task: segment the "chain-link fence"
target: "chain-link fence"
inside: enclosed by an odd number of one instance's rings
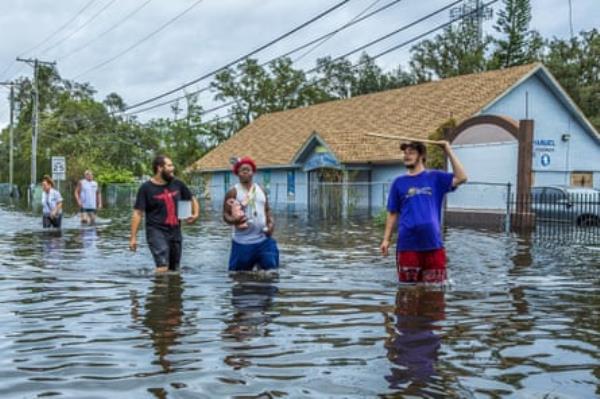
[[[592,191],[587,193],[571,192],[559,192],[555,189],[534,188],[531,193],[517,196],[512,183],[469,182],[447,196],[446,203],[446,224],[458,224],[467,226],[490,227],[508,232],[530,230],[541,238],[553,240],[566,237],[584,238],[586,243],[600,243],[600,192]],[[325,219],[342,219],[350,217],[373,216],[385,210],[391,182],[374,182],[326,183],[320,182],[312,184],[296,184],[291,192],[287,184],[276,183],[265,186],[271,207],[277,212],[301,214],[312,218]],[[103,189],[103,205],[108,208],[130,207],[134,204],[139,184],[108,184]],[[206,212],[220,212],[226,192],[223,186],[211,186],[191,185],[191,190],[200,201],[201,209]],[[74,185],[64,183],[58,188],[64,197],[64,208],[75,212]],[[32,200],[35,207],[41,200],[41,186],[34,189]],[[8,196],[9,190],[0,185],[0,196]]]

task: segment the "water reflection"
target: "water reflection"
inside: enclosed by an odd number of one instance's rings
[[[63,257],[65,245],[63,238],[63,234],[62,230],[56,229],[57,230],[51,229],[40,233],[40,239],[42,243],[42,257],[45,265],[58,265]]]
[[[519,271],[519,269],[524,269],[529,267],[533,264],[533,260],[532,249],[533,249],[531,233],[523,233],[518,237],[516,250],[512,258],[515,273]]]
[[[275,274],[254,273],[237,273],[232,275],[231,301],[234,313],[226,321],[226,327],[222,334],[224,340],[242,343],[260,337],[267,337],[270,333],[268,326],[274,316],[270,312],[273,302],[273,297],[279,291],[276,285],[278,278]],[[224,362],[235,369],[242,368],[250,364],[243,352],[245,347],[232,347],[234,353],[225,357]]]
[[[364,224],[311,224],[299,219],[278,217],[284,264],[277,279],[256,274],[226,275],[227,244],[230,233],[217,216],[185,231],[186,252],[192,260],[180,275],[154,275],[146,265],[150,253],[129,254],[122,239],[129,233],[130,208],[111,214],[112,224],[91,229],[80,227],[78,219],[68,218],[62,232],[42,231],[37,216],[1,207],[0,257],[0,347],[2,352],[0,398],[61,397],[161,398],[192,397],[474,397],[491,398],[552,397],[597,398],[600,378],[600,290],[598,250],[576,245],[553,250],[539,245],[533,236],[502,235],[465,229],[448,229],[445,236],[454,284],[445,293],[425,288],[397,288],[392,261],[376,255],[382,231]]]
[[[142,323],[149,331],[156,359],[152,364],[159,364],[163,372],[168,373],[173,371],[173,363],[168,356],[173,353],[173,347],[179,344],[178,339],[181,335],[180,328],[183,318],[182,295],[184,290],[180,273],[161,273],[154,276],[153,282],[145,303],[145,312],[142,319]],[[139,313],[139,301],[136,294],[132,293],[131,300],[132,304],[131,311],[132,317],[136,322],[141,318]]]
[[[385,377],[389,383],[389,387],[395,389],[410,387],[412,384],[423,385],[436,374],[436,364],[440,347],[440,336],[435,322],[445,318],[445,294],[443,290],[430,287],[402,287],[397,291],[395,305],[395,324],[385,345],[388,352],[387,356],[390,361],[400,367],[393,367],[390,374]]]
[[[91,226],[85,227],[80,228],[79,237],[81,241],[83,249],[87,251],[90,250],[95,250],[98,239],[98,231],[96,226]]]

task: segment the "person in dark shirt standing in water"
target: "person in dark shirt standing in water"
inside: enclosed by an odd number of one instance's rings
[[[453,173],[447,173],[443,171],[425,169],[426,147],[422,142],[413,141],[402,144],[400,148],[404,156],[403,160],[408,173],[395,179],[389,193],[387,208],[387,216],[384,237],[380,248],[383,255],[387,257],[393,229],[399,217],[396,256],[396,263],[399,281],[405,283],[443,283],[446,279],[446,256],[441,235],[441,216],[443,200],[446,194],[467,181],[465,170],[447,141],[434,142],[443,148],[452,165]]]
[[[157,272],[162,272],[178,269],[182,252],[182,241],[181,226],[177,214],[178,200],[191,201],[192,207],[192,215],[185,220],[189,224],[195,223],[199,216],[199,206],[188,187],[182,182],[174,177],[174,167],[170,158],[161,155],[155,158],[152,165],[154,174],[149,181],[142,184],[138,191],[131,223],[131,234],[128,248],[133,251],[137,251],[137,233],[142,219],[145,213],[146,219],[146,236],[149,247],[155,262]]]

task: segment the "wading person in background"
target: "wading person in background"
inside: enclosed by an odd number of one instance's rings
[[[79,207],[81,223],[94,224],[96,216],[97,210],[101,208],[101,194],[98,188],[98,183],[93,180],[93,175],[90,170],[86,170],[84,174],[84,178],[79,181],[74,193],[76,201]]]
[[[181,226],[178,217],[178,201],[191,201],[191,215],[185,219],[188,224],[194,223],[199,218],[199,206],[188,187],[182,182],[174,177],[174,167],[170,158],[163,156],[157,156],[153,161],[152,167],[154,175],[139,188],[137,195],[131,222],[131,234],[128,248],[133,251],[137,251],[137,233],[142,219],[145,215],[146,236],[148,245],[155,262],[157,272],[173,271],[179,268],[182,252],[182,239]]]
[[[46,174],[42,179],[42,191],[43,223],[43,228],[60,228],[62,221],[62,205],[63,199],[60,193],[54,187],[54,183],[51,177]]]
[[[279,253],[276,241],[272,237],[274,229],[274,223],[266,192],[257,184],[253,182],[253,177],[256,170],[256,163],[249,157],[242,157],[233,166],[233,173],[238,176],[239,182],[227,192],[224,200],[223,211],[223,217],[225,222],[233,227],[232,245],[229,263],[229,271],[251,271],[255,265],[264,270],[270,270],[279,268]]]
[[[387,257],[394,226],[398,221],[398,234],[396,252],[396,263],[399,281],[409,283],[443,283],[446,279],[446,256],[441,234],[441,216],[443,200],[446,194],[467,181],[467,177],[463,167],[447,141],[434,142],[443,148],[452,165],[453,173],[425,169],[426,155],[426,147],[422,142],[412,141],[402,144],[400,148],[404,156],[403,161],[408,173],[395,179],[390,190],[387,205],[387,216],[384,237],[380,248],[383,255]]]

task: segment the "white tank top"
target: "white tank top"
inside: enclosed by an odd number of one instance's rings
[[[239,229],[233,226],[233,240],[238,243],[243,244],[255,244],[264,241],[267,237],[263,230],[266,226],[266,214],[265,210],[266,202],[266,196],[263,190],[255,182],[248,191],[239,183],[234,186],[237,194],[236,199],[242,205],[242,209],[247,217],[249,227],[246,229]]]
[[[82,204],[82,208],[87,209],[97,209],[96,197],[98,189],[98,185],[96,181],[89,181],[86,179],[82,179],[80,182],[80,200]]]

